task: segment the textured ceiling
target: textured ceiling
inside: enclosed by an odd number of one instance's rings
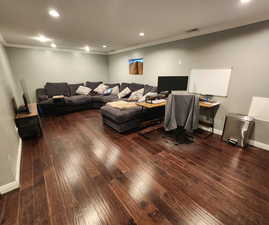
[[[44,0],[0,0],[0,32],[7,43],[13,45],[21,45],[49,47],[49,43],[41,43],[31,38],[39,34],[43,34],[52,39],[56,43],[59,48],[76,50],[86,45],[90,46],[92,50],[108,52],[145,44],[175,37],[185,33],[186,30],[198,27],[201,31],[209,29],[212,27],[222,27],[226,24],[245,24],[241,21],[257,22],[268,19],[269,11],[269,0],[253,0],[246,4],[242,5],[239,0],[138,0],[134,1],[128,0],[56,0],[52,1]],[[56,8],[59,12],[61,16],[59,19],[51,18],[48,14],[48,8]],[[139,32],[146,32],[144,37],[138,36]],[[110,46],[105,49],[101,48],[104,44]]]

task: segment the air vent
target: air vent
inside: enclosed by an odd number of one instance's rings
[[[197,28],[192,28],[194,29],[187,30],[186,33],[190,33],[199,31],[199,29]]]

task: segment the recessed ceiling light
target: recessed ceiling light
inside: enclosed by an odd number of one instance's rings
[[[241,3],[244,4],[248,3],[252,0],[241,0]]]
[[[60,15],[58,11],[54,9],[50,9],[49,11],[49,15],[52,17],[56,18],[60,17]]]
[[[56,48],[57,47],[55,43],[51,43],[51,47],[54,48]]]
[[[39,36],[32,38],[43,43],[51,41],[52,40],[48,38],[43,35],[39,35]]]
[[[87,53],[88,52],[90,51],[90,47],[89,46],[85,46],[84,49]]]
[[[104,45],[101,47],[106,48],[107,48],[107,45]]]
[[[146,35],[142,32],[140,32],[139,35],[140,36],[142,37]]]

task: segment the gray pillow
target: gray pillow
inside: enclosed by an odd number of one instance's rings
[[[69,92],[68,84],[64,82],[60,82],[62,83],[46,83],[45,87],[46,93],[49,97],[51,97],[59,95],[70,96],[70,90]]]

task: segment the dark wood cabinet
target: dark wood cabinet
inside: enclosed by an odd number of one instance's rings
[[[29,138],[42,136],[42,130],[39,116],[36,103],[32,103],[34,104],[29,104],[30,113],[29,114],[25,113],[21,113],[16,115],[16,120],[15,118],[16,126],[17,126],[20,137],[24,139],[25,138]]]

